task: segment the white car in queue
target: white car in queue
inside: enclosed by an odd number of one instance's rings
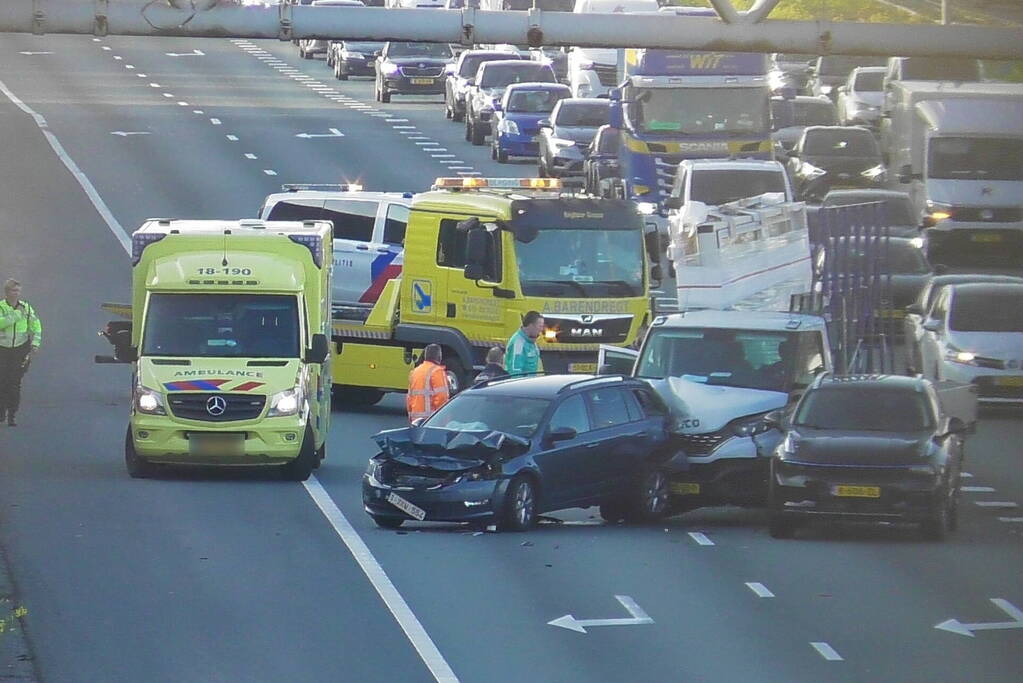
[[[922,327],[924,332],[918,342],[915,356],[921,362],[919,370],[926,378],[934,380],[950,380],[977,385],[979,401],[986,403],[1023,403],[1023,284],[997,283],[952,284],[943,288],[924,317]]]
[[[334,317],[364,320],[388,281],[400,275],[403,262],[404,237],[413,195],[409,193],[366,192],[356,184],[340,185],[291,184],[282,186],[284,192],[267,195],[259,215],[264,220],[329,220],[333,223],[334,269],[332,300]]]

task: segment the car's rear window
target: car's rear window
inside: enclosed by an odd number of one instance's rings
[[[502,88],[514,83],[539,82],[555,82],[553,72],[549,66],[524,60],[519,63],[487,66],[481,74],[480,87]]]
[[[559,110],[555,123],[560,126],[579,127],[598,127],[608,123],[610,110],[608,104],[600,103],[562,103]]]
[[[488,54],[468,55],[463,58],[459,72],[459,75],[465,78],[470,78],[475,75],[480,65],[489,61],[516,59],[516,55],[510,53],[499,55]]]
[[[831,102],[823,101],[817,102],[797,101],[793,103],[793,126],[837,125],[838,121],[836,108]]]
[[[872,156],[880,154],[877,142],[868,130],[834,130],[812,131],[807,133],[803,149],[804,154],[826,156],[850,156],[859,157]]]
[[[925,395],[910,388],[888,388],[875,385],[858,387],[851,386],[831,387],[822,387],[808,393],[800,405],[793,422],[797,425],[811,428],[841,431],[872,431],[903,432],[918,431],[931,428],[933,424],[931,409]]]

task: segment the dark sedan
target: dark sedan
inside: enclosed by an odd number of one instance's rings
[[[824,197],[821,204],[821,208],[880,202],[884,204],[884,210],[887,221],[888,233],[892,236],[915,238],[920,233],[919,224],[911,199],[907,193],[892,190],[863,188],[865,189],[846,189],[829,191]]]
[[[365,512],[381,527],[396,528],[409,520],[496,524],[501,530],[526,530],[535,524],[538,513],[560,509],[600,505],[602,515],[609,519],[653,520],[663,515],[667,498],[667,479],[657,463],[667,454],[667,410],[645,382],[617,377],[555,375],[490,381],[460,393],[420,425],[381,432],[373,437],[382,451],[371,459],[362,481]]]
[[[830,246],[828,257],[838,263],[847,274],[837,276],[854,278],[856,286],[866,286],[875,277],[882,297],[877,315],[898,321],[904,317],[906,308],[915,301],[920,291],[933,275],[933,270],[924,255],[921,238],[887,237],[849,239],[839,238]],[[900,325],[892,331],[902,331]]]
[[[582,176],[587,151],[599,128],[609,122],[609,100],[597,98],[571,98],[560,101],[552,113],[550,120],[540,121],[539,154],[539,173],[541,177]]]
[[[788,170],[798,197],[808,200],[820,200],[831,188],[846,187],[881,187],[885,182],[886,174],[879,145],[871,132],[867,128],[856,126],[812,126],[805,129],[797,144],[789,153]]]
[[[789,538],[799,524],[812,518],[917,522],[926,536],[939,541],[955,528],[966,425],[960,418],[945,416],[934,385],[926,379],[894,376],[823,377],[800,400],[772,459],[769,492],[769,531],[774,538]]]
[[[380,102],[389,103],[392,94],[443,94],[445,87],[446,66],[454,57],[448,44],[436,43],[388,42],[377,59],[376,70],[375,99]]]
[[[331,45],[328,55],[328,63],[333,69],[335,77],[340,80],[347,80],[351,77],[356,76],[374,77],[376,73],[376,61],[383,49],[385,43],[368,41],[335,41]]]

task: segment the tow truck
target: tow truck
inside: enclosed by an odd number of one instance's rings
[[[450,385],[457,392],[483,367],[487,349],[505,344],[530,309],[544,314],[547,328],[541,342],[542,363],[547,372],[595,372],[598,345],[631,345],[650,317],[649,279],[659,279],[659,268],[649,268],[646,256],[643,215],[635,202],[564,193],[558,178],[438,178],[431,190],[413,197],[405,239],[403,269],[399,277],[388,280],[369,314],[363,320],[334,318],[332,334],[334,398],[347,403],[374,404],[387,392],[406,392],[408,376],[423,348],[430,343],[442,345]]]

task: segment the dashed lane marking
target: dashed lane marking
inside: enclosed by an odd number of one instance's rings
[[[975,476],[971,473],[967,472],[961,472],[960,475],[961,478],[972,478]]]
[[[990,493],[995,491],[994,487],[984,486],[964,486],[959,489],[963,492],[981,493],[979,492]]]
[[[114,57],[113,55],[113,59],[119,61],[123,60],[123,57],[115,55]]]
[[[102,48],[101,49],[105,51],[110,51],[112,48],[108,46],[102,46]]]
[[[998,517],[999,521],[1007,523],[1023,523],[1023,517]]]
[[[772,598],[776,596],[765,586],[761,583],[755,582],[746,582],[745,585],[756,595],[761,598]]]
[[[152,82],[148,85],[152,88],[158,88],[163,87],[159,84],[154,82]]]
[[[195,114],[200,114],[198,115],[204,114],[204,110],[198,109],[196,109],[192,111]]]
[[[134,65],[128,64],[127,65],[126,63],[125,68],[129,70],[133,70],[135,69]]]
[[[810,642],[811,646],[827,661],[844,661],[843,657],[840,656],[834,648],[825,642]]]
[[[217,118],[210,118],[210,121],[212,125],[221,125],[222,122]]]
[[[269,176],[275,176],[277,175],[276,171],[275,171],[271,169],[264,169],[263,173]]]
[[[688,534],[698,545],[703,546],[715,546],[714,542],[709,539],[704,533],[700,532],[689,532]]]
[[[409,122],[409,119],[405,118],[388,118],[387,121],[389,123],[405,123]]]
[[[175,96],[171,93],[168,93],[166,92],[161,94],[166,98],[172,98]]]
[[[246,153],[244,154],[245,158],[253,160],[258,159],[258,156],[252,153]]]
[[[226,134],[226,139],[230,141],[238,141],[239,139],[238,137],[232,134],[228,134],[227,136]]]
[[[1018,504],[1014,502],[1002,501],[974,501],[977,506],[988,508],[1011,509],[1017,508]]]
[[[443,159],[454,159],[456,155],[452,154],[433,154],[433,152],[430,156],[434,158]]]

